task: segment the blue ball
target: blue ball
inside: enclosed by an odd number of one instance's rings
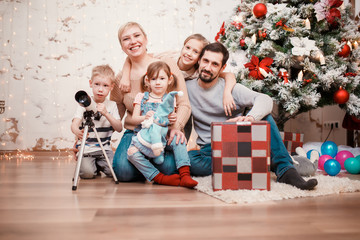
[[[344,166],[347,171],[352,174],[359,174],[360,172],[360,157],[359,159],[355,158],[347,158],[349,159],[345,160]]]
[[[334,158],[336,155],[338,151],[338,147],[337,146],[334,142],[330,141],[328,141],[324,142],[321,146],[321,154],[324,155],[329,155]]]
[[[339,162],[338,162],[334,159],[331,159],[327,160],[324,164],[324,169],[327,174],[331,176],[335,176],[340,172],[341,168],[341,166]]]

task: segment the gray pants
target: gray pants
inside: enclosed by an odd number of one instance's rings
[[[99,171],[101,171],[107,175],[105,176],[112,177],[111,171],[107,163],[106,159],[101,150],[89,153],[84,153],[84,155],[81,163],[79,176],[84,179],[89,179],[93,178],[97,175]],[[112,165],[114,153],[110,150],[106,150],[107,155],[111,165]]]

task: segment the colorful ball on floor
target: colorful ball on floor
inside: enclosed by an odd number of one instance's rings
[[[347,159],[346,160],[344,164],[346,171],[352,174],[359,174],[360,172],[360,159],[359,154],[359,159],[357,158],[351,157]]]
[[[348,158],[354,158],[354,156],[350,151],[345,150],[338,152],[336,155],[335,159],[340,163],[341,167],[341,169],[345,170],[344,163]]]
[[[332,141],[328,141],[324,142],[321,146],[321,154],[324,155],[329,155],[333,157],[333,159],[336,155],[338,151],[338,148],[336,144]]]
[[[334,159],[331,159],[327,160],[324,164],[324,169],[327,174],[331,176],[335,176],[340,172],[341,168],[340,163],[338,162]]]
[[[318,169],[324,170],[324,163],[328,160],[333,158],[329,155],[322,155],[319,157],[318,164]]]

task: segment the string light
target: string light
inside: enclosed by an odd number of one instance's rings
[[[18,165],[23,161],[27,160],[28,161],[32,161],[35,157],[34,155],[29,153],[30,152],[23,152],[20,150],[18,148],[16,152],[13,151],[9,152],[0,153],[0,160],[5,160],[9,161],[15,159],[17,160],[17,165]],[[1,145],[5,146],[7,144],[2,143]]]
[[[358,42],[356,41],[354,41],[353,45],[354,49],[357,49],[358,47]]]

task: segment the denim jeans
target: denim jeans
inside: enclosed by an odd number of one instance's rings
[[[278,178],[282,176],[286,171],[293,167],[292,160],[286,148],[283,143],[277,126],[272,116],[270,114],[262,119],[268,121],[270,125],[270,135],[271,141],[270,145],[271,151],[271,170],[274,171]],[[188,152],[190,158],[191,168],[191,174],[195,176],[206,176],[212,174],[211,146],[210,142],[209,144],[202,145],[200,150],[193,150]]]
[[[149,181],[158,174],[154,175],[158,171],[166,175],[178,173],[178,169],[183,166],[190,166],[190,160],[187,151],[185,143],[181,144],[182,143],[176,144],[176,136],[173,140],[170,145],[165,146],[164,156],[165,160],[162,164],[155,164],[150,158],[150,161],[146,159],[146,162],[141,159],[139,160],[146,165],[144,168],[139,167],[139,171],[127,158],[127,151],[130,145],[132,137],[134,134],[134,132],[130,130],[126,130],[119,144],[114,156],[113,164],[113,168],[116,175],[119,181],[125,182],[143,180],[145,175]]]
[[[79,174],[80,177],[84,179],[89,179],[93,178],[97,175],[97,171],[103,171],[108,177],[112,177],[112,174],[102,150],[101,150],[93,152],[87,153],[86,152],[83,156],[81,163]],[[110,150],[105,150],[106,153],[111,165],[113,159],[113,152]]]

